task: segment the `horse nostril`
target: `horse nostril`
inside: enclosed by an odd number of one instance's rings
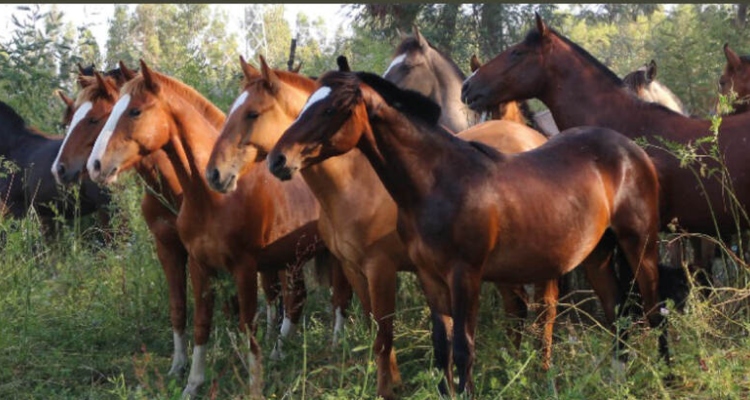
[[[93,166],[95,171],[97,172],[101,172],[101,163],[98,159],[94,161]]]
[[[218,183],[220,180],[220,173],[218,169],[219,168],[213,168],[209,173],[209,181]]]
[[[271,160],[271,166],[270,164],[271,171],[277,171],[281,169],[285,166],[286,162],[286,158],[283,154],[279,154]]]

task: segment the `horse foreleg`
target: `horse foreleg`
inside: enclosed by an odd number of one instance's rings
[[[385,253],[378,253],[378,255],[366,261],[364,267],[368,280],[368,288],[372,309],[373,316],[377,325],[376,339],[373,346],[376,359],[378,375],[377,394],[385,399],[395,399],[394,387],[401,385],[401,378],[396,359],[395,351],[393,347],[395,302],[397,280],[396,266]]]
[[[451,299],[451,314],[453,318],[453,357],[459,376],[459,383],[458,392],[462,394],[465,390],[472,399],[475,393],[472,373],[472,369],[475,358],[475,335],[479,303],[479,295],[481,288],[481,269],[460,262],[452,267],[450,275]]]
[[[206,346],[210,334],[214,301],[214,294],[211,285],[211,279],[214,275],[214,272],[206,266],[199,263],[194,257],[190,256],[188,262],[191,280],[195,305],[194,318],[194,346],[191,366],[187,384],[183,392],[183,397],[189,395],[195,397],[199,388],[205,382],[206,356]]]
[[[275,340],[277,336],[277,330],[279,319],[277,303],[282,291],[282,283],[285,278],[285,271],[282,271],[276,272],[261,272],[260,277],[266,301],[266,323],[265,342],[269,343],[272,339]]]
[[[347,310],[351,302],[353,294],[353,289],[345,275],[340,261],[335,257],[331,255],[326,261],[330,263],[331,273],[332,299],[332,305],[335,319],[332,340],[332,344],[336,345],[343,331]]]
[[[307,295],[304,277],[304,261],[299,259],[299,262],[288,266],[285,279],[282,282],[282,288],[284,308],[284,316],[279,337],[270,357],[275,360],[279,360],[284,357],[283,350],[283,341],[288,339],[294,333],[302,315],[303,308]]]
[[[251,398],[262,398],[262,383],[261,354],[260,347],[255,338],[256,327],[254,321],[257,304],[258,278],[257,265],[256,261],[249,257],[234,266],[231,271],[233,275],[237,290],[240,313],[239,324],[240,331],[246,335],[250,346],[247,360],[247,364],[249,375],[249,383],[251,394]]]
[[[453,362],[453,320],[450,314],[451,308],[451,298],[449,288],[444,280],[440,277],[423,268],[416,268],[419,281],[431,311],[433,350],[436,362],[436,366],[444,372],[444,378],[440,383],[438,388],[441,395],[453,397],[454,393],[452,368]]]

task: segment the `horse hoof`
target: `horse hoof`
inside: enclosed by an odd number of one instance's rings
[[[269,357],[271,361],[281,361],[284,357],[285,356],[283,352],[276,347],[274,347]]]
[[[184,376],[187,370],[185,365],[173,365],[168,372],[167,376],[174,377],[180,377]]]

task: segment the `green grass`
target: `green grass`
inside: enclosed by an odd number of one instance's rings
[[[172,347],[166,284],[154,252],[151,238],[139,212],[140,192],[132,180],[125,180],[116,196],[118,208],[114,244],[101,246],[92,224],[62,228],[58,241],[44,242],[34,217],[20,221],[0,220],[2,243],[0,275],[0,399],[178,399],[186,379],[167,377]],[[612,341],[609,331],[594,321],[574,323],[567,313],[557,319],[552,369],[544,373],[540,368],[537,339],[528,328],[520,350],[513,349],[506,336],[506,325],[499,297],[489,285],[483,289],[474,373],[480,399],[737,399],[750,397],[750,347],[747,287],[718,290],[706,301],[694,294],[686,314],[670,313],[674,384],[666,387],[661,379],[667,371],[657,360],[655,332],[636,325],[628,342],[634,355],[624,378],[615,375],[610,365]],[[329,291],[307,278],[309,293],[303,324],[285,348],[286,358],[276,363],[267,359],[274,344],[265,339],[265,313],[261,313],[257,335],[263,348],[263,380],[265,397],[273,399],[374,399],[377,377],[371,349],[374,325],[367,324],[357,301],[353,303],[344,336],[338,346],[331,346],[332,317]],[[436,399],[440,374],[433,366],[428,309],[413,275],[399,275],[396,346],[403,382],[398,394],[405,399]],[[222,298],[232,292],[225,280],[217,305],[208,353],[209,367],[202,397],[221,399],[247,398],[248,373],[242,361],[247,348],[234,323],[221,311]]]

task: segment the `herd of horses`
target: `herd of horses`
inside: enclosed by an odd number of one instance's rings
[[[292,71],[272,69],[260,55],[260,69],[239,58],[243,77],[239,95],[226,114],[191,87],[140,62],[138,71],[123,64],[107,73],[80,68],[75,100],[64,95],[66,136],[59,140],[34,131],[8,106],[0,102],[1,154],[29,172],[0,180],[4,207],[18,218],[30,207],[41,209],[58,200],[62,185],[80,185],[83,215],[109,203],[107,186],[132,167],[145,187],[141,206],[168,284],[173,335],[172,375],[182,374],[188,367],[187,280],[190,276],[194,301],[192,361],[183,395],[196,395],[205,380],[207,347],[214,308],[211,281],[219,271],[228,271],[234,280],[240,329],[248,334],[251,395],[261,396],[261,349],[255,338],[258,276],[270,302],[283,293],[283,320],[271,358],[283,357],[282,343],[295,331],[305,297],[304,266],[311,260],[319,274],[328,274],[333,291],[334,343],[343,326],[346,310],[354,293],[377,325],[374,349],[377,368],[377,396],[393,399],[401,380],[393,345],[398,271],[415,272],[431,311],[433,354],[444,376],[438,390],[444,395],[475,391],[472,374],[481,282],[493,282],[501,292],[506,315],[522,322],[528,312],[527,284],[533,284],[535,300],[540,303],[542,369],[549,369],[560,278],[580,266],[602,306],[606,320],[615,334],[615,359],[625,361],[626,329],[614,323],[619,314],[633,311],[627,296],[635,288],[648,324],[659,331],[659,356],[669,366],[670,360],[664,300],[682,304],[688,287],[680,253],[670,265],[659,265],[658,236],[676,223],[685,231],[727,238],[748,226],[744,206],[750,199],[750,171],[743,160],[747,131],[750,61],[724,46],[727,65],[719,81],[722,94],[734,91],[740,96],[735,115],[724,117],[717,140],[730,181],[697,177],[663,146],[662,139],[688,145],[710,134],[711,122],[687,116],[680,100],[655,80],[656,64],[652,62],[621,79],[573,42],[548,27],[537,14],[536,25],[523,40],[483,65],[473,56],[469,78],[448,56],[435,49],[417,30],[403,39],[384,75],[353,71],[344,57],[338,57],[338,68],[313,79]],[[711,246],[695,241],[695,269],[707,270],[713,254]],[[550,112],[533,114],[525,100],[539,98]],[[276,329],[274,307],[268,307],[268,333]],[[522,337],[515,328],[509,333],[517,347]]]

